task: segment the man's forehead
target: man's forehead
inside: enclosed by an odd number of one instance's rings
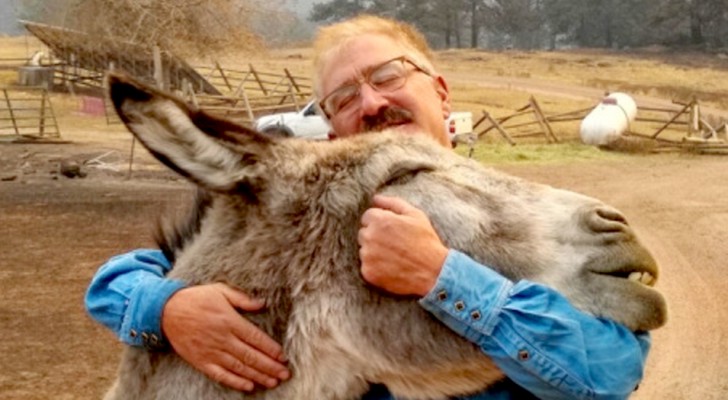
[[[340,45],[327,60],[322,79],[325,86],[330,89],[331,85],[338,86],[344,83],[352,81],[364,75],[373,68],[380,65],[384,62],[405,54],[405,50],[403,46],[387,36],[381,35],[365,35],[361,37],[352,39]]]

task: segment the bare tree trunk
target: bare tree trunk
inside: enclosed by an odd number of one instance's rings
[[[690,10],[690,26],[691,42],[696,45],[704,44],[704,40],[702,21],[698,10],[693,5]]]
[[[477,48],[478,44],[479,28],[477,14],[477,0],[471,0],[471,41],[470,48]]]

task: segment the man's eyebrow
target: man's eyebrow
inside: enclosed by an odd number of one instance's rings
[[[367,66],[351,78],[343,82],[337,86],[337,89],[343,87],[348,86],[354,84],[358,84],[360,80],[359,77],[363,78],[368,77],[374,70],[387,64],[398,59],[399,57],[388,60],[371,65]]]

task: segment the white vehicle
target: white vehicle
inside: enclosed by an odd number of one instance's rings
[[[301,110],[297,112],[291,112],[279,113],[263,116],[257,119],[254,126],[260,132],[274,136],[293,137],[297,137],[320,140],[329,138],[330,127],[323,117],[318,114],[315,102],[311,101]]]
[[[289,112],[273,114],[261,117],[256,120],[255,127],[260,132],[271,135],[289,137],[297,137],[318,140],[329,139],[331,128],[322,116],[318,114],[315,102],[311,101],[301,110],[297,112]],[[472,112],[452,112],[445,124],[447,131],[454,143],[458,142],[471,136],[473,131]]]

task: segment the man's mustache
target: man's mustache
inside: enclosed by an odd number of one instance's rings
[[[411,112],[403,108],[397,107],[387,107],[382,109],[376,115],[368,115],[363,117],[363,127],[365,131],[380,131],[385,129],[388,127],[411,122],[413,120],[413,116]]]

